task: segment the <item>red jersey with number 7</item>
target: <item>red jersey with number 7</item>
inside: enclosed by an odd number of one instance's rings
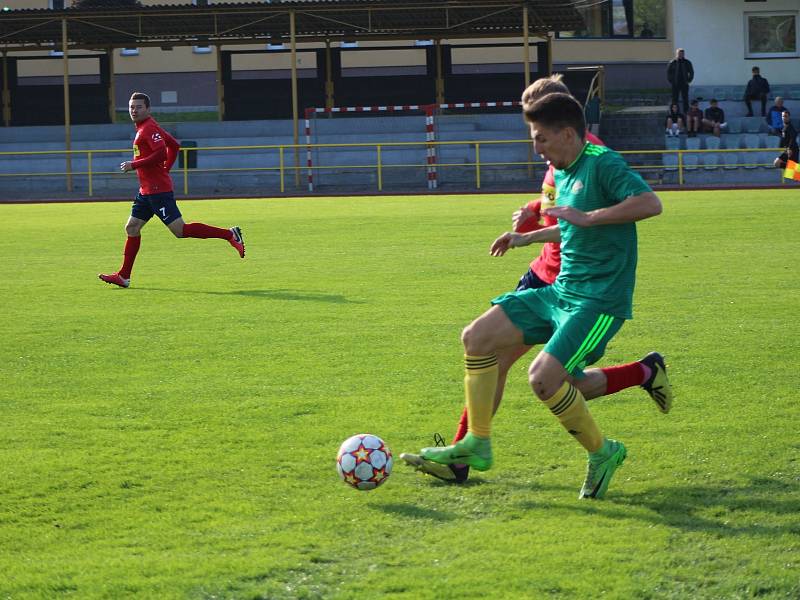
[[[137,130],[133,145],[134,159],[131,166],[136,170],[140,184],[139,192],[143,195],[147,195],[173,191],[173,185],[169,172],[175,161],[180,147],[179,143],[158,124],[151,116],[136,125]]]

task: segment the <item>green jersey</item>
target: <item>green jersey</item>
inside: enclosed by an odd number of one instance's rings
[[[637,258],[637,237],[635,223],[604,225],[582,228],[559,219],[561,239],[561,270],[553,286],[554,291],[568,302],[606,314],[625,319],[632,318],[632,304]],[[580,155],[566,169],[554,171],[557,193],[557,204],[571,207],[586,212],[615,205],[629,197],[652,191],[639,174],[633,171],[619,154],[606,147],[586,143]]]

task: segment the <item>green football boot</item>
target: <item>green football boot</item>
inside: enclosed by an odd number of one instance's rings
[[[607,439],[604,443],[602,450],[590,455],[586,479],[580,492],[579,499],[600,499],[604,497],[610,481],[615,471],[623,462],[628,454],[622,442]]]
[[[423,448],[420,454],[423,459],[446,465],[455,464],[462,464],[467,465],[479,471],[485,471],[491,468],[493,461],[490,439],[477,437],[468,432],[465,437],[454,445],[442,447],[435,447]]]

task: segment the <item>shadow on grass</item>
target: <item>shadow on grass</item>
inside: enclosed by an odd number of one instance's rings
[[[371,508],[384,512],[394,517],[401,517],[415,519],[422,519],[441,522],[450,521],[455,519],[456,515],[448,511],[434,510],[413,505],[413,504],[390,503],[372,506]]]
[[[694,485],[688,482],[685,486],[655,487],[636,494],[626,494],[619,486],[610,488],[605,500],[599,501],[578,501],[570,506],[562,505],[561,509],[593,513],[602,512],[603,516],[627,520],[636,519],[687,531],[708,532],[724,536],[800,534],[800,523],[794,518],[787,519],[787,523],[764,524],[759,515],[767,514],[776,518],[793,517],[800,512],[800,485],[768,478],[752,478],[747,484]],[[554,509],[552,501],[540,502],[527,501],[520,504],[525,509],[542,508]],[[546,489],[562,489],[571,496],[575,491],[572,487],[546,485]]]
[[[363,304],[363,301],[351,300],[343,295],[301,290],[279,289],[249,290],[213,291],[162,288],[150,287],[137,287],[128,289],[138,292],[159,292],[229,296],[240,296],[280,300],[357,304]]]

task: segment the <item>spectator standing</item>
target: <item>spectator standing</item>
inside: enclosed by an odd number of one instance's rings
[[[752,100],[760,100],[761,104],[761,117],[766,116],[766,105],[767,99],[770,89],[767,79],[761,77],[759,67],[752,67],[752,78],[747,84],[745,92],[744,101],[748,110],[748,117],[754,116],[752,105]]]
[[[679,95],[682,96],[684,113],[688,113],[689,109],[689,85],[693,79],[694,75],[693,67],[691,61],[685,58],[685,52],[683,48],[676,49],[676,57],[669,62],[667,70],[667,78],[671,86],[672,92],[672,103],[678,103]]]
[[[779,96],[775,98],[775,104],[771,107],[767,113],[766,119],[769,129],[770,135],[781,135],[784,124],[783,125],[782,113],[787,110],[783,105],[783,98]]]
[[[788,159],[797,162],[800,151],[797,139],[798,133],[791,121],[791,116],[789,110],[785,109],[781,115],[783,123],[783,128],[781,132],[781,145],[786,150],[774,160],[774,165],[782,169],[786,167]]]
[[[686,116],[687,118],[686,125],[688,137],[696,137],[698,132],[702,132],[704,112],[699,107],[699,100],[695,99],[691,103],[690,109]]]
[[[717,99],[712,98],[710,101],[710,105],[705,111],[705,117],[703,120],[703,125],[705,130],[710,132],[719,137],[722,129],[723,130],[727,128],[724,111],[718,105]]]
[[[673,102],[671,105],[666,117],[665,128],[666,126],[666,135],[671,136],[678,136],[683,128],[684,130],[684,115],[680,111],[677,103]]]

